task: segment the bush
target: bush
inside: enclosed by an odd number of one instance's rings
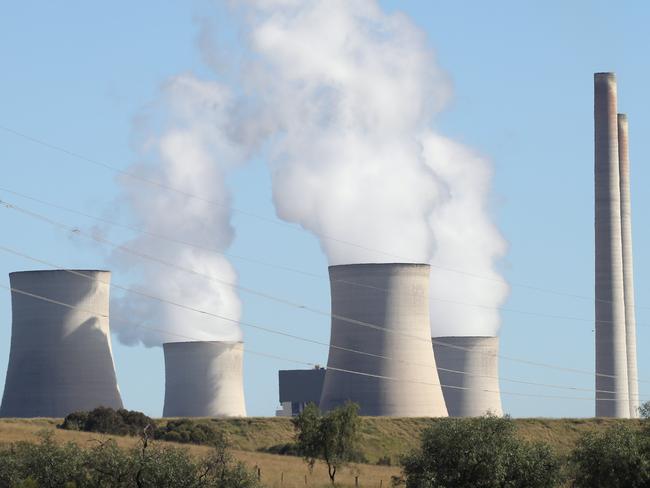
[[[644,403],[639,407],[639,413],[641,418],[644,419],[650,420],[650,401],[648,401]]]
[[[0,477],[0,486],[13,486],[17,485],[30,486],[30,483],[39,486],[63,487],[67,484],[72,483],[76,486],[82,486],[84,479],[85,456],[83,450],[73,443],[58,446],[53,440],[52,432],[45,431],[39,434],[41,439],[39,443],[18,442],[3,450],[0,456],[3,460],[3,468]]]
[[[574,480],[574,486],[580,488],[584,487],[594,488],[605,487],[610,488],[623,487],[630,488],[650,486],[650,443],[647,433],[635,431],[626,426],[613,427],[602,433],[588,433],[580,439],[570,459]]]
[[[392,465],[392,461],[390,457],[391,456],[383,456],[377,460],[376,464],[382,466],[390,466]]]
[[[177,442],[210,445],[214,445],[222,440],[222,434],[213,426],[207,423],[201,423],[188,419],[171,420],[164,426],[157,429],[155,433],[156,439]]]
[[[278,455],[302,456],[301,451],[296,443],[283,443],[259,449],[259,451]]]
[[[404,480],[408,488],[436,488],[451,487],[462,488],[467,487],[498,488],[505,487],[548,488],[556,486],[560,479],[560,463],[548,446],[541,444],[530,444],[519,440],[515,434],[515,424],[508,418],[500,418],[491,416],[469,419],[441,419],[423,432],[420,448],[402,459]]]
[[[29,488],[46,487],[77,488],[155,488],[189,487],[202,488],[255,488],[259,486],[256,476],[241,463],[234,461],[223,442],[217,444],[210,455],[201,459],[193,459],[186,450],[153,444],[144,436],[141,445],[129,450],[120,449],[112,439],[101,443],[86,451],[71,443],[60,445],[54,442],[50,433],[43,435],[40,443],[19,442],[0,448],[0,486]]]
[[[98,407],[89,412],[82,411],[78,412],[74,412],[66,416],[63,422],[59,427],[63,429],[102,433],[117,435],[140,435],[147,425],[155,427],[155,423],[152,419],[140,412],[121,409],[116,410],[106,407]]]
[[[57,427],[67,430],[84,431],[88,417],[88,412],[84,411],[79,411],[68,414],[64,419],[62,424]]]

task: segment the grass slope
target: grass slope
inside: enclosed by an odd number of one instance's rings
[[[286,429],[291,427],[290,422],[264,422],[265,419],[251,419],[253,423],[243,422],[241,418],[233,422],[219,421],[229,433],[233,443],[233,455],[253,469],[259,468],[263,484],[268,487],[287,488],[321,487],[330,486],[326,468],[322,463],[317,464],[311,474],[301,458],[263,453],[255,450],[266,435],[275,435],[282,439],[291,439]],[[109,436],[100,434],[56,429],[56,425],[60,423],[62,419],[0,419],[0,444],[21,441],[37,441],[39,432],[53,429],[55,438],[58,442],[74,442],[80,446],[91,446],[96,443],[111,438],[115,439],[119,446],[125,448],[132,447],[139,442],[137,438],[131,437]],[[363,487],[389,487],[391,476],[399,474],[399,468],[364,464],[354,464],[337,474],[337,484],[346,487],[355,486],[355,477],[358,477],[359,485]],[[185,444],[167,443],[175,446],[188,449],[197,456],[203,455],[210,451],[208,447]],[[255,427],[259,427],[262,431],[255,434]]]
[[[241,419],[196,419],[200,422],[208,422],[227,433],[237,458],[251,466],[260,468],[262,480],[266,486],[294,488],[308,486],[328,486],[328,479],[325,467],[321,464],[316,466],[313,473],[309,473],[305,463],[299,458],[291,456],[279,456],[258,451],[293,441],[293,428],[289,418],[246,418]],[[342,486],[354,486],[354,477],[359,476],[359,486],[388,487],[391,476],[399,474],[399,468],[395,466],[400,456],[418,445],[421,431],[438,419],[377,418],[367,417],[362,421],[362,451],[371,464],[387,456],[391,458],[393,466],[378,466],[370,464],[353,465],[336,476]],[[626,424],[640,427],[640,421],[613,419],[514,419],[518,433],[524,440],[548,442],[560,455],[567,455],[572,449],[579,437],[585,432],[603,430],[611,426]],[[0,444],[21,440],[36,440],[38,432],[44,429],[54,429],[56,439],[63,442],[72,441],[83,447],[108,437],[104,435],[55,429],[60,419],[0,419]],[[121,447],[133,446],[139,440],[129,437],[114,437]],[[207,447],[184,444],[178,444],[198,455],[206,453]]]
[[[370,463],[374,463],[381,458],[388,456],[395,465],[400,456],[417,446],[422,430],[433,423],[443,419],[417,418],[396,418],[364,417],[362,424],[362,451]],[[579,437],[586,432],[604,430],[611,426],[624,424],[640,427],[640,420],[632,420],[596,418],[574,419],[556,419],[532,418],[530,419],[514,419],[518,433],[525,440],[546,442],[560,454],[566,454],[572,450]],[[294,431],[289,418],[244,418],[242,419],[204,419],[196,421],[208,422],[227,433],[234,447],[241,450],[252,451],[264,450],[277,445],[293,442]]]

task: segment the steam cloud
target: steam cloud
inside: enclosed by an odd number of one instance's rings
[[[153,158],[132,168],[141,174],[213,200],[228,200],[224,174],[252,154],[261,141],[267,142],[275,208],[280,219],[297,223],[316,235],[331,264],[370,262],[431,262],[432,335],[494,335],[500,323],[498,310],[509,289],[495,269],[495,264],[507,248],[488,211],[491,163],[471,150],[435,132],[431,118],[445,107],[451,96],[450,85],[424,35],[404,14],[383,12],[374,0],[250,0],[236,3],[250,55],[237,76],[239,95],[216,83],[185,75],[167,82],[157,106],[165,115],[147,113],[143,154]],[[228,205],[220,208],[126,180],[121,181],[130,207],[140,224],[156,234],[175,235],[225,251],[233,239]],[[141,279],[153,293],[237,319],[240,314],[240,302],[231,288],[139,260],[127,264],[141,271]],[[128,296],[113,302],[119,311],[168,331],[203,339],[236,337],[237,328],[162,304]],[[126,246],[153,250],[165,260],[229,281],[236,281],[235,271],[225,258],[140,236]],[[120,340],[155,345],[171,337],[132,328],[118,329]],[[218,58],[215,48],[203,34],[199,43],[204,59]]]
[[[230,197],[225,181],[226,172],[243,160],[243,149],[233,142],[228,134],[230,113],[235,101],[227,88],[214,82],[200,80],[190,75],[180,75],[165,83],[158,99],[139,117],[136,126],[141,138],[137,144],[141,161],[127,170],[141,178],[221,203],[217,205],[147,184],[137,179],[123,177],[120,181],[124,197],[138,227],[150,234],[166,236],[200,245],[202,249],[192,248],[144,234],[124,243],[124,247],[155,257],[173,265],[169,266],[116,250],[112,258],[121,269],[135,270],[138,285],[133,286],[152,295],[237,320],[241,313],[240,301],[234,289],[222,282],[237,283],[236,271],[224,256],[206,249],[222,251],[228,248],[235,235],[230,223]],[[201,340],[238,340],[241,332],[235,322],[218,319],[134,294],[126,294],[112,299],[112,313],[123,320],[114,320],[112,326],[121,341],[128,344],[140,342],[147,346],[155,346],[167,341]],[[183,269],[210,276],[213,280],[188,272]]]
[[[255,74],[254,85],[263,96],[268,113],[273,115],[279,132],[271,159],[274,199],[278,215],[315,233],[331,264],[406,261],[431,263],[432,333],[436,335],[491,335],[497,332],[500,322],[498,309],[508,294],[508,286],[494,269],[495,261],[504,255],[507,246],[492,221],[487,207],[491,176],[490,163],[467,148],[434,132],[431,117],[445,106],[451,95],[450,86],[423,34],[404,14],[385,14],[374,1],[316,0],[304,2],[266,0],[253,2],[251,45],[261,61],[251,72]],[[360,245],[346,245],[330,236]],[[452,272],[448,269],[464,270],[468,273]]]

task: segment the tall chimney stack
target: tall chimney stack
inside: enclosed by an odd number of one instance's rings
[[[628,362],[626,336],[622,244],[621,205],[619,163],[616,80],[614,73],[595,73],[594,78],[595,178],[595,336],[596,402],[595,413],[597,417],[610,417],[629,418],[630,412],[628,381]]]
[[[639,406],[637,360],[636,331],[633,260],[631,220],[630,173],[628,145],[628,122],[626,114],[618,114],[618,147],[620,182],[621,216],[623,263],[626,340],[630,410],[630,417],[638,418],[639,414],[638,410]]]

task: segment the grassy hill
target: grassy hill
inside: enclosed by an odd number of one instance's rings
[[[227,433],[234,450],[234,455],[252,467],[259,467],[264,485],[291,488],[309,486],[326,486],[328,479],[324,466],[318,464],[313,473],[309,472],[304,462],[299,457],[274,455],[264,452],[270,448],[293,442],[293,428],[289,418],[245,418],[241,419],[197,419],[196,422],[207,422]],[[398,457],[417,446],[421,431],[438,419],[377,418],[365,417],[362,422],[362,451],[370,464],[356,464],[345,470],[337,480],[344,486],[354,486],[355,475],[359,477],[359,486],[388,487],[392,475],[399,475]],[[525,440],[548,442],[560,455],[568,454],[581,434],[589,431],[596,431],[624,423],[640,427],[640,421],[611,419],[514,419],[518,433]],[[55,437],[61,441],[73,441],[81,446],[90,445],[108,436],[98,434],[55,429],[62,419],[0,419],[0,444],[21,440],[36,440],[38,432],[44,429],[55,430]],[[117,439],[118,444],[124,447],[131,446],[138,442],[137,438],[109,436]],[[181,444],[196,454],[207,453],[207,447]],[[373,463],[388,456],[394,466],[379,466]]]
[[[402,454],[417,446],[420,434],[423,429],[441,419],[419,418],[396,418],[364,417],[362,423],[362,451],[369,462],[374,463],[381,458],[389,456],[395,465]],[[532,418],[530,419],[514,419],[518,433],[524,440],[548,442],[559,454],[566,454],[571,450],[580,436],[585,432],[605,429],[612,425],[625,424],[641,427],[640,420],[630,420],[596,418],[576,419],[556,419]],[[197,421],[209,422],[228,434],[233,445],[238,449],[249,451],[267,450],[271,447],[292,442],[293,438],[293,428],[289,418],[245,418],[243,419],[205,419]],[[165,420],[160,420],[163,425]]]

